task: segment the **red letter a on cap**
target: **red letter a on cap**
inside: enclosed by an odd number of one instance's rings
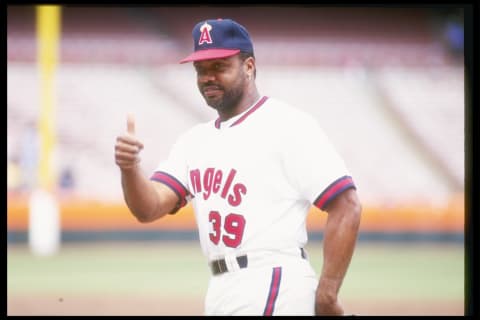
[[[210,30],[212,29],[211,25],[210,25],[205,22],[200,28],[201,33],[199,39],[199,43],[197,44],[201,45],[204,43],[212,43],[211,35],[210,34]]]

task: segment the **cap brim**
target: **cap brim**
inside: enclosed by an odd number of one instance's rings
[[[194,61],[198,61],[214,59],[226,58],[234,55],[240,52],[240,50],[238,49],[207,49],[203,50],[200,50],[193,53],[180,61],[180,64],[183,63]]]

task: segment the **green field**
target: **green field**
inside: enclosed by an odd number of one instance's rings
[[[110,310],[107,302],[92,307],[91,312],[86,311],[84,305],[79,306],[77,312],[73,304],[66,311],[57,307],[63,299],[78,300],[82,297],[112,300],[133,297],[140,300],[145,297],[144,301],[164,301],[164,306],[159,305],[149,313],[140,302],[130,307],[128,313],[160,314],[164,312],[170,314],[198,314],[202,312],[202,305],[209,275],[209,270],[197,242],[161,242],[74,244],[64,244],[57,255],[50,257],[36,257],[31,255],[26,245],[9,245],[7,257],[7,293],[9,314],[91,314],[122,314],[122,308]],[[391,243],[375,244],[359,243],[340,292],[340,299],[355,313],[384,314],[463,314],[464,288],[464,252],[462,244],[401,244]],[[311,243],[307,248],[314,269],[319,273],[322,265],[321,245]],[[189,309],[167,309],[176,301],[193,301]],[[53,304],[53,300],[58,298],[57,304]]]

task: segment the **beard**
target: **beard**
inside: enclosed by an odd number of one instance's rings
[[[208,83],[201,87],[200,91],[206,102],[209,106],[218,111],[226,112],[228,113],[236,108],[241,100],[244,94],[244,90],[245,82],[244,78],[240,76],[238,81],[235,82],[230,89],[226,89],[218,84]],[[207,86],[214,86],[221,90],[223,94],[219,94],[213,97],[206,96],[202,89],[202,88]]]
[[[230,111],[234,109],[238,104],[243,96],[243,88],[239,87],[236,87],[229,90],[223,90],[223,96],[216,98],[208,98],[204,96],[207,104],[214,109],[218,111]]]

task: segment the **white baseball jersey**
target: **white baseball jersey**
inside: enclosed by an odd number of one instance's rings
[[[202,249],[207,258],[211,260],[227,255],[285,248],[302,248],[307,242],[306,218],[312,204],[322,209],[341,192],[355,186],[349,172],[341,158],[315,119],[306,113],[276,99],[263,96],[244,112],[224,122],[216,120],[194,126],[177,140],[168,158],[160,163],[151,178],[169,186],[181,199],[174,212],[191,200],[193,205]]]

